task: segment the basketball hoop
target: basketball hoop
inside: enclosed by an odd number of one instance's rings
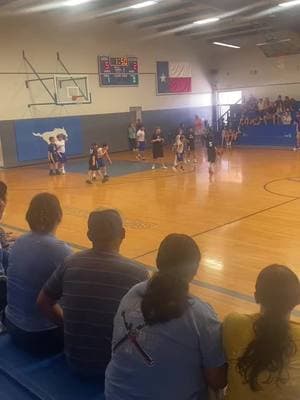
[[[69,104],[67,105],[76,104],[91,104],[91,98],[88,83],[88,77],[84,75],[54,75],[54,80],[56,97],[58,105]]]

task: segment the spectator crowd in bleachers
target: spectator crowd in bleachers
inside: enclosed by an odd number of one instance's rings
[[[267,97],[258,99],[251,95],[242,105],[241,111],[240,126],[274,125],[282,124],[286,125],[290,125],[297,121],[300,121],[300,115],[297,108],[297,101],[293,98],[286,96],[283,98],[280,94],[274,102]]]
[[[6,247],[1,249],[1,284],[3,324],[16,347],[33,354],[46,357],[64,351],[67,365],[78,377],[105,381],[105,400],[207,400],[209,389],[230,400],[264,399],[269,400],[297,400],[300,396],[300,325],[290,321],[291,312],[300,302],[300,283],[298,277],[290,268],[280,265],[270,265],[261,271],[256,281],[255,298],[260,308],[257,314],[229,314],[221,324],[212,307],[190,293],[190,284],[197,272],[201,261],[201,253],[196,242],[190,236],[171,233],[160,244],[156,261],[157,271],[150,278],[148,272],[151,268],[122,256],[119,250],[126,235],[120,213],[111,209],[91,212],[88,221],[88,238],[92,244],[90,249],[74,253],[70,246],[56,238],[55,234],[64,214],[59,201],[53,194],[42,193],[35,196],[30,203],[26,216],[30,231],[14,241],[8,238]],[[6,186],[0,182],[0,204],[1,218],[6,204]],[[7,281],[7,297],[4,289]]]

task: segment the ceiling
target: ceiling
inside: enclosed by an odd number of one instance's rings
[[[138,30],[141,37],[154,37],[168,35],[173,35],[208,42],[218,41],[234,44],[239,44],[244,40],[259,35],[266,41],[274,41],[292,36],[292,40],[298,40],[300,31],[300,6],[291,8],[278,7],[279,0],[157,0],[157,4],[139,9],[133,9],[129,7],[146,0],[91,0],[87,3],[67,8],[64,3],[71,0],[0,0],[0,16],[7,17],[14,15],[21,15],[35,13],[60,13],[64,12],[70,14],[75,19],[100,19],[112,20],[121,26],[130,26]],[[193,24],[193,22],[213,17],[220,17],[219,21],[210,24],[200,25]]]

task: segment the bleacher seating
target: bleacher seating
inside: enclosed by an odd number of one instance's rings
[[[104,400],[104,389],[103,384],[81,380],[70,371],[66,364],[65,359],[63,354],[58,355],[47,359],[40,359],[27,354],[15,348],[7,334],[2,334],[0,337],[0,400]]]
[[[296,142],[296,131],[297,131],[295,123],[300,107],[300,102],[296,100],[294,108],[291,114],[292,116],[292,121],[290,125],[279,123],[273,124],[275,123],[266,124],[262,122],[259,124],[254,124],[253,121],[246,125],[241,123],[241,120],[246,117],[244,111],[245,104],[235,104],[231,106],[226,116],[223,116],[221,121],[219,121],[219,139],[221,142],[221,132],[225,125],[239,133],[237,137],[236,145],[249,146],[286,147],[294,147]],[[259,115],[257,110],[255,112],[255,118]],[[249,115],[247,115],[248,121],[249,119]]]

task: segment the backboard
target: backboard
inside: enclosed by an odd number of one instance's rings
[[[62,104],[60,105],[69,104],[91,104],[91,98],[88,81],[88,76],[84,75],[69,75],[54,75],[54,84],[57,104]]]

